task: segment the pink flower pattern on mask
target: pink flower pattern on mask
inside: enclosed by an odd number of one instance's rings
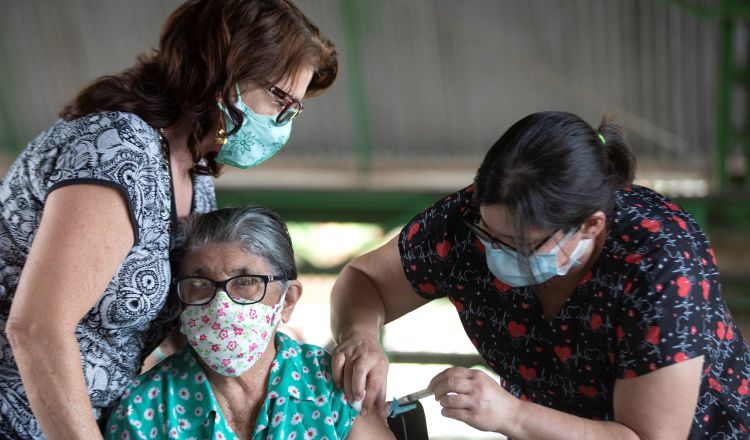
[[[259,303],[244,305],[238,304],[230,300],[225,292],[219,291],[216,296],[210,303],[200,306],[186,306],[180,316],[181,325],[180,330],[186,336],[196,352],[210,368],[222,375],[236,377],[248,370],[261,356],[267,347],[272,333],[280,319],[284,296],[275,306],[269,306]]]

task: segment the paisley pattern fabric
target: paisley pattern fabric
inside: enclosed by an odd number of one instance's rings
[[[191,439],[238,440],[226,419],[194,351],[189,344],[183,349],[134,381],[126,391],[110,419],[105,434],[105,439]],[[281,332],[276,332],[274,338],[277,353],[269,374],[267,391],[253,429],[253,439],[303,440],[326,439],[330,440],[346,438],[358,413],[346,402],[343,390],[335,388],[331,376],[331,356],[320,347],[305,344],[301,345]]]
[[[132,113],[109,112],[88,115],[69,122],[59,121],[32,141],[14,162],[0,185],[0,438],[45,438],[31,412],[4,329],[19,278],[41,218],[47,196],[56,189],[66,185],[86,183],[110,186],[120,191],[126,198],[135,234],[134,245],[99,300],[77,325],[76,335],[80,345],[82,365],[91,401],[97,418],[121,395],[125,388],[139,372],[143,359],[175,324],[178,311],[176,302],[167,301],[171,274],[169,263],[170,237],[177,234],[177,227],[172,218],[172,200],[170,176],[162,151],[157,131]],[[213,179],[199,175],[194,180],[193,212],[205,212],[216,208]]]
[[[613,388],[615,380],[636,377],[687,359],[704,356],[704,368],[690,439],[747,439],[750,426],[750,404],[748,384],[750,377],[750,353],[723,300],[716,260],[709,243],[692,217],[665,197],[646,188],[635,186],[617,192],[615,212],[611,214],[603,251],[592,268],[551,321],[544,319],[542,305],[531,287],[512,288],[493,276],[487,268],[484,247],[461,220],[461,215],[478,222],[477,214],[471,208],[472,186],[447,197],[419,214],[400,232],[399,246],[403,269],[417,293],[428,299],[447,296],[456,308],[467,335],[488,365],[502,377],[502,385],[517,397],[586,418],[613,420]]]

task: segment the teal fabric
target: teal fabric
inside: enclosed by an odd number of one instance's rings
[[[165,438],[227,440],[238,438],[226,423],[209,383],[192,347],[187,345],[181,351],[163,361],[133,382],[126,391],[110,417],[105,435],[106,439],[161,439]],[[346,437],[358,412],[346,403],[343,392],[332,385],[330,355],[320,347],[305,344],[301,345],[281,332],[277,332],[275,338],[277,353],[271,369],[266,397],[255,424],[253,439],[342,439]]]

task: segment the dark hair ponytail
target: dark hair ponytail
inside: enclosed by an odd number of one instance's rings
[[[635,158],[623,139],[621,128],[608,122],[606,117],[597,131],[575,114],[549,111],[531,114],[512,125],[489,150],[478,170],[475,180],[474,202],[476,206],[498,204],[504,205],[514,222],[517,244],[525,249],[524,232],[533,227],[548,231],[563,230],[568,231],[580,226],[587,217],[599,210],[609,213],[614,209],[616,191],[631,184],[635,173]]]
[[[636,160],[629,146],[625,143],[623,130],[621,126],[612,123],[612,117],[605,114],[602,119],[597,131],[604,139],[604,144],[607,155],[607,160],[609,167],[608,172],[612,186],[616,189],[620,189],[632,184],[634,178],[636,166]]]

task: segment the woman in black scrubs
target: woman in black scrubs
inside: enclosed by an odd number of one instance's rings
[[[333,290],[333,330],[339,344],[334,356],[334,379],[346,387],[348,399],[365,399],[364,407],[371,410],[383,401],[387,361],[377,338],[379,327],[435,299],[447,296],[456,308],[467,335],[489,366],[503,378],[500,385],[480,371],[449,367],[428,384],[443,407],[443,414],[483,430],[496,431],[517,439],[608,438],[747,438],[750,419],[747,396],[750,367],[749,351],[723,300],[715,257],[708,241],[691,216],[667,198],[647,188],[632,185],[636,163],[617,126],[605,123],[596,130],[574,114],[546,111],[527,116],[512,126],[487,153],[473,184],[441,200],[419,214],[388,244],[351,262],[342,273]]]

